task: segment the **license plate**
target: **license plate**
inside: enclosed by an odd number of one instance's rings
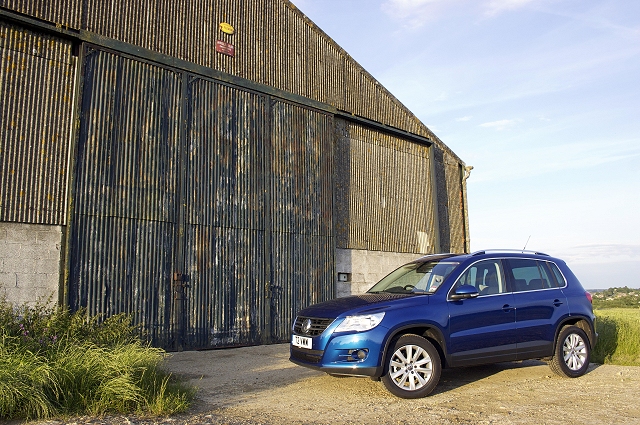
[[[301,348],[312,349],[312,339],[308,337],[299,336],[297,335],[293,335],[292,340],[292,345],[296,346]]]

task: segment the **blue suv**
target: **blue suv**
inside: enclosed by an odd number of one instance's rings
[[[307,307],[299,312],[293,325],[289,359],[296,364],[340,376],[364,376],[382,380],[386,388],[394,395],[405,398],[419,398],[430,394],[439,381],[442,368],[531,359],[546,359],[554,373],[568,377],[582,376],[588,369],[591,351],[597,340],[590,294],[585,291],[576,277],[562,260],[538,252],[480,251],[470,254],[448,254],[428,255],[398,268],[375,285],[366,294],[341,298]]]

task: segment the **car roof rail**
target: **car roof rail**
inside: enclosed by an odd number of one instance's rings
[[[491,253],[524,253],[528,254],[545,256],[549,256],[549,254],[537,251],[530,250],[510,249],[488,249],[474,252],[470,255],[475,256]]]

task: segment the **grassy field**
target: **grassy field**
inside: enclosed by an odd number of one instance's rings
[[[623,365],[640,366],[640,309],[636,308],[612,308],[610,309],[596,309],[597,323],[596,328],[599,335],[599,340],[592,354],[592,361],[597,363]]]

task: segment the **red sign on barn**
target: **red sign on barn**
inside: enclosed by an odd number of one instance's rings
[[[235,47],[231,44],[217,39],[216,44],[216,51],[223,54],[233,57],[234,57],[235,53]]]

